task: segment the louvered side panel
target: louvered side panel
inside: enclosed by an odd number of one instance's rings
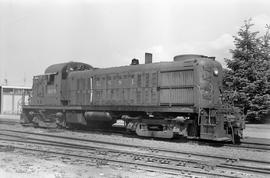
[[[184,71],[178,71],[166,72],[162,72],[160,75],[160,87],[169,87],[180,86],[193,85],[194,76],[193,75],[193,70],[188,70]]]
[[[183,105],[187,104],[188,105],[192,105],[194,102],[193,92],[193,88],[187,88],[183,89],[161,89],[160,92],[160,104],[163,105]]]
[[[193,91],[194,85],[194,73],[192,69],[188,70],[176,71],[165,71],[160,73],[159,77],[160,77],[159,81],[160,101],[159,101],[161,105],[193,105],[194,103],[194,89]]]

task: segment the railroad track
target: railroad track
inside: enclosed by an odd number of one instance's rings
[[[187,141],[191,143],[197,143],[209,146],[211,146],[218,147],[216,146],[225,147],[239,148],[246,149],[253,149],[256,151],[270,151],[270,143],[266,143],[250,142],[243,140],[242,140],[241,144],[236,145],[232,144],[224,143],[217,142],[204,140],[191,139]],[[77,132],[88,133],[93,133],[110,134],[121,134],[127,136],[126,130],[119,128],[114,128],[109,130],[100,129],[96,129],[84,130],[75,129],[73,130]],[[13,125],[21,124],[19,120],[1,119],[0,120],[0,124]],[[175,142],[181,142],[184,141],[179,139],[171,140],[165,140],[163,138],[162,141]],[[130,137],[137,137],[139,136],[133,135],[128,135]],[[28,126],[27,124],[24,126]],[[162,140],[161,139],[157,139],[160,140]]]
[[[258,151],[270,151],[270,144],[264,143],[254,143],[242,141],[240,145],[237,145],[227,144],[224,146],[233,147],[239,148],[250,149],[254,149]]]
[[[244,140],[242,140],[240,144],[234,144],[219,142],[212,141],[198,140],[193,140],[189,141],[192,143],[193,142],[202,145],[217,147],[224,147],[240,149],[250,150],[263,152],[266,151],[270,151],[270,143],[264,143],[252,142],[248,142]]]
[[[154,161],[154,156],[141,157],[146,155],[140,155],[132,153],[114,150],[105,150],[100,148],[97,151],[97,148],[81,146],[68,146],[61,144],[45,143],[37,142],[21,141],[14,139],[5,139],[1,138],[1,147],[7,147],[10,149],[18,149],[22,151],[26,151],[50,154],[55,155],[79,158],[92,162],[103,165],[112,164],[130,165],[144,169],[152,171],[160,171],[168,174],[181,175],[202,175],[213,176],[232,177],[236,177],[229,174],[227,175],[224,173],[215,173],[205,169],[193,168],[189,166],[184,165],[183,160],[176,164],[170,162],[169,158],[157,158]],[[28,145],[23,147],[23,144]],[[19,142],[21,144],[15,144]]]
[[[20,124],[19,120],[16,120],[4,119],[1,118],[0,120],[0,124],[11,125],[15,125]]]
[[[212,141],[207,140],[189,139],[179,138],[181,139],[169,139],[171,140],[166,139],[154,138],[156,141],[157,140],[161,140],[167,142],[173,142],[177,143],[186,142],[198,144],[208,146],[218,147],[216,146],[223,147],[228,147],[246,149],[252,149],[256,151],[270,151],[270,143],[269,143],[247,142],[243,140],[242,141],[240,144],[234,144]],[[109,130],[99,129],[90,129],[85,131],[85,130],[74,129],[74,131],[84,133],[89,133],[108,134],[108,135],[115,134],[119,134],[125,136],[127,136],[133,138],[138,138],[138,136],[134,134],[127,134],[126,130],[122,128],[118,127],[119,128],[113,128]],[[153,139],[153,138],[145,138],[144,136],[144,139],[149,139],[149,140]]]
[[[73,148],[74,149],[98,151],[98,153],[104,153],[106,155],[114,154],[129,156],[129,160],[142,161],[143,163],[140,162],[140,165],[146,162],[148,164],[148,162],[154,163],[163,167],[166,165],[170,167],[170,169],[172,165],[181,171],[187,172],[189,170],[193,170],[189,173],[193,174],[202,175],[204,174],[211,175],[213,174],[207,170],[215,168],[215,172],[219,171],[223,173],[218,176],[225,176],[233,174],[224,174],[224,172],[233,170],[237,172],[242,171],[245,173],[254,173],[264,175],[270,175],[270,169],[267,167],[270,163],[270,162],[265,162],[254,160],[243,159],[239,160],[236,158],[229,158],[211,155],[186,152],[182,152],[169,150],[165,150],[146,147],[143,149],[147,150],[151,150],[151,152],[156,152],[155,154],[143,153],[136,151],[129,152],[125,151],[121,151],[118,149],[112,149],[104,148],[104,146],[98,146],[100,147],[78,144],[65,143],[67,140],[80,141],[89,143],[89,142],[97,144],[106,144],[111,147],[111,146],[126,147],[126,150],[130,150],[130,147],[137,148],[141,146],[123,144],[100,141],[95,140],[71,138],[70,137],[56,136],[48,134],[32,133],[20,131],[10,131],[1,129],[1,139],[8,142],[14,142],[15,139],[17,142],[31,144],[40,144],[48,146],[59,147]],[[46,139],[42,138],[35,138],[28,136],[30,135],[49,137]],[[65,139],[60,141],[52,141],[47,139],[52,138]],[[172,153],[177,154],[179,157],[164,156]],[[242,163],[252,163],[257,166],[247,166]],[[214,160],[219,163],[214,165],[212,164]],[[232,175],[234,177],[238,177],[239,175]],[[208,160],[202,162],[201,159]],[[17,135],[11,134],[10,133],[17,133]],[[105,159],[108,161],[113,162],[113,160],[109,160]],[[217,173],[215,173],[213,176],[217,176]],[[205,168],[207,168],[206,172]],[[7,132],[9,133],[2,133]]]

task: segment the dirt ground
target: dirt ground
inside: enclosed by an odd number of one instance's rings
[[[106,165],[98,166],[94,164],[92,165],[85,165],[70,161],[63,161],[56,157],[44,156],[40,156],[32,154],[27,154],[14,150],[10,149],[0,149],[0,178],[78,178],[82,177],[85,178],[93,178],[97,177],[104,178],[130,178],[151,177],[164,178],[180,177],[175,175],[164,174],[160,172],[152,172],[140,169],[127,166],[115,165]],[[270,139],[270,124],[266,125],[247,125],[244,134],[246,138],[254,137],[261,138],[265,138]],[[197,149],[198,145],[193,145],[186,143],[182,143],[181,146],[172,143],[166,143],[167,147],[175,146],[175,150],[179,146],[179,150],[184,149],[188,150]],[[128,142],[136,143],[143,142],[141,139],[127,138],[123,138],[123,142],[127,143]],[[120,138],[112,138],[109,136],[104,135],[98,136],[93,133],[91,137],[97,137],[101,139],[109,139],[116,140]],[[159,144],[163,144],[166,142],[153,141],[149,140],[145,140],[144,143],[147,144],[151,143],[152,145],[156,146]],[[212,149],[222,152],[222,148],[214,148],[202,147],[198,149],[207,149],[209,152]],[[2,118],[16,119],[20,118],[18,116],[0,116],[0,120]],[[232,149],[231,155],[240,155],[236,151],[235,154]],[[81,133],[77,136],[86,138],[84,134]],[[74,135],[74,132],[70,133],[70,134]]]
[[[147,171],[128,167],[124,167],[120,165],[104,165],[100,166],[94,165],[83,165],[76,162],[64,162],[55,158],[48,156],[44,157],[44,155],[40,157],[36,155],[26,154],[28,155],[23,155],[19,153],[8,150],[2,151],[0,153],[0,177],[3,178],[133,178],[138,177],[169,178],[173,178],[174,176],[161,173]]]

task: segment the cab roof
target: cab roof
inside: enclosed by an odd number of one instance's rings
[[[66,62],[68,63],[63,63],[55,64],[50,66],[45,70],[45,74],[52,73],[61,73],[66,70],[69,69],[71,69],[75,71],[84,70],[89,70],[94,68],[91,65],[79,62]]]

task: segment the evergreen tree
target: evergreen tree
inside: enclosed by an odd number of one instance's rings
[[[251,27],[255,24],[251,24],[251,20],[247,20],[244,24],[240,29],[237,34],[234,38],[235,49],[231,50],[233,60],[226,59],[227,66],[229,70],[224,71],[225,76],[224,78],[225,90],[230,91],[233,95],[234,104],[239,107],[242,108],[247,117],[248,120],[253,121],[260,121],[265,119],[270,116],[270,41],[269,26],[267,26],[267,31],[262,37],[257,37],[259,32],[255,31],[251,31]],[[230,83],[230,86],[227,84]]]

